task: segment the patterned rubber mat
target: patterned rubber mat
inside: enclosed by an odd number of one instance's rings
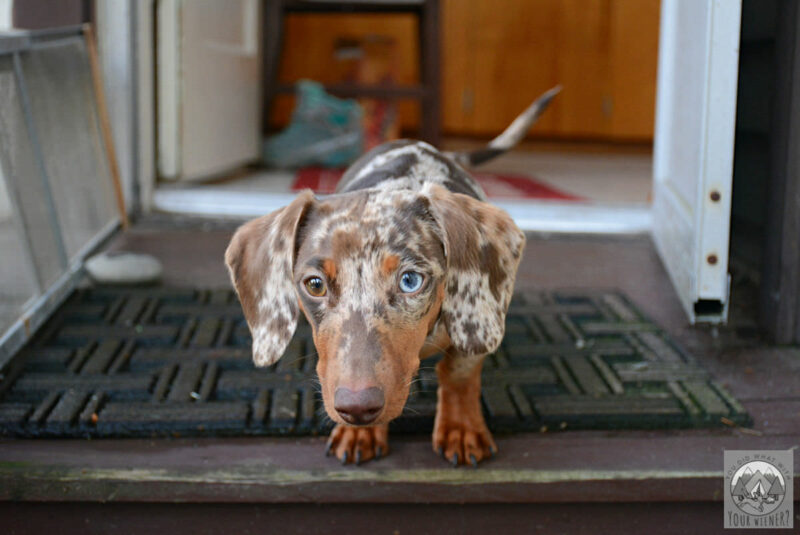
[[[250,336],[235,295],[229,290],[209,291],[169,288],[130,289],[98,288],[76,291],[33,340],[0,373],[0,434],[22,436],[93,436],[274,435],[324,433],[332,426],[323,409],[316,382],[316,359],[309,326],[302,322],[284,357],[270,368],[254,369],[250,359]],[[591,428],[715,427],[725,419],[744,426],[750,422],[742,407],[699,366],[671,342],[660,329],[641,315],[622,294],[611,292],[558,292],[516,294],[508,316],[506,336],[500,349],[488,357],[483,369],[483,405],[490,427],[496,431]],[[391,424],[394,431],[431,432],[436,401],[436,379],[431,360],[426,360],[412,389],[405,413]]]

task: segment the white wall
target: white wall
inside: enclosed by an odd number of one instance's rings
[[[12,14],[13,0],[0,0],[0,30],[4,30],[12,28]]]
[[[0,165],[0,222],[10,219],[11,215],[11,208],[10,201],[7,189],[5,183],[2,168]]]
[[[2,166],[0,166],[0,221],[4,220],[9,218],[11,214],[10,209],[10,202],[2,171]],[[6,30],[12,28],[12,14],[13,0],[0,0],[0,31]]]
[[[132,209],[135,167],[134,162],[134,116],[135,108],[134,103],[133,70],[134,61],[131,18],[133,9],[131,0],[105,0],[96,3],[98,53],[106,91],[106,98],[123,190],[128,210]]]
[[[156,0],[134,0],[133,26],[134,38],[135,76],[136,120],[134,124],[137,131],[135,152],[136,176],[139,187],[139,197],[140,209],[148,213],[152,208],[152,201],[156,178],[155,126],[154,45],[154,27],[153,14]]]

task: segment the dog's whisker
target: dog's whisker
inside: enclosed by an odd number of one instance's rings
[[[287,362],[286,365],[287,367],[291,367],[298,362],[299,362],[312,357],[317,356],[318,353],[315,351],[308,354],[295,357]]]
[[[419,411],[407,405],[403,408],[402,414],[406,414],[408,412],[417,415],[421,414],[420,411]]]
[[[418,377],[413,379],[405,386],[409,387],[415,384],[420,383],[424,380],[423,379]]]

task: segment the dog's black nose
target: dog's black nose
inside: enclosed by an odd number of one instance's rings
[[[336,389],[334,397],[334,408],[346,423],[353,425],[363,425],[368,424],[377,418],[384,406],[384,395],[383,390],[377,387],[372,387],[356,391],[344,387],[340,387]]]

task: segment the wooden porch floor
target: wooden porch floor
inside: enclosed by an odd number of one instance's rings
[[[346,532],[530,532],[538,526],[569,533],[595,533],[614,528],[618,532],[722,532],[723,449],[796,449],[800,444],[800,349],[771,347],[756,338],[747,288],[734,287],[731,326],[717,329],[689,327],[652,245],[648,238],[530,237],[516,286],[521,289],[612,288],[621,290],[713,374],[748,410],[755,421],[752,429],[644,431],[570,431],[497,436],[500,456],[477,469],[453,469],[432,453],[428,437],[393,437],[390,457],[361,467],[343,467],[323,454],[325,437],[140,440],[0,440],[0,512],[10,533],[37,532],[50,526],[74,526],[77,532],[90,525],[98,531],[122,524],[127,532],[151,532],[157,518],[165,519],[171,532],[211,533],[216,525],[239,533],[279,527],[281,533]],[[204,230],[196,225],[177,228],[146,221],[112,243],[111,248],[154,253],[165,265],[165,285],[222,286],[228,284],[222,255],[232,230],[224,225]]]

